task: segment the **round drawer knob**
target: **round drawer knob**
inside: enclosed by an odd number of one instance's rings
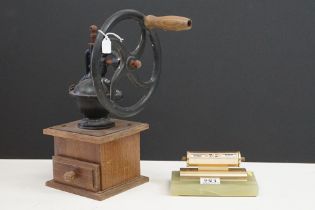
[[[67,171],[69,172],[65,172],[63,177],[65,178],[63,179],[67,182],[71,182],[75,179],[76,175],[75,171]]]

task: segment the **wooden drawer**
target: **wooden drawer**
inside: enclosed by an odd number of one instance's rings
[[[53,176],[55,181],[74,186],[82,188],[93,191],[100,191],[100,166],[97,164],[83,161],[75,160],[75,159],[58,156],[53,156]]]

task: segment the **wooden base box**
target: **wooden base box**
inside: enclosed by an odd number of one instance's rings
[[[149,181],[149,178],[140,175],[140,132],[149,128],[148,124],[114,119],[115,127],[109,129],[93,130],[80,129],[77,125],[78,121],[68,123],[44,129],[43,134],[54,136],[53,176],[52,180],[45,182],[47,186],[94,199],[99,200],[103,200],[114,195]]]

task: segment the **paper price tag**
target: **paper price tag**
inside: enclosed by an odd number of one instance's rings
[[[105,36],[103,40],[102,41],[102,53],[105,54],[111,54],[111,40],[107,37],[109,36]]]
[[[121,43],[124,39],[120,37],[120,36],[114,33],[109,32],[105,34],[102,30],[98,30],[98,32],[102,34],[104,37],[104,39],[102,41],[102,53],[105,54],[111,54],[112,52],[111,40],[110,40],[108,36],[110,35],[115,36]]]
[[[220,184],[220,178],[214,178],[200,177],[200,184],[203,185],[215,185]]]

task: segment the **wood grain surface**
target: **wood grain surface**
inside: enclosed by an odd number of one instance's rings
[[[101,159],[100,166],[101,164],[102,188],[103,190],[109,187],[111,187],[127,180],[140,176],[140,133],[138,133],[118,140],[109,142],[101,145]]]
[[[96,192],[89,191],[79,188],[68,185],[61,184],[53,180],[48,181],[46,182],[46,186],[47,186],[64,191],[75,194],[79,195],[100,201],[108,198],[135,187],[145,183],[149,181],[149,178],[144,176],[140,176],[126,182],[107,189],[102,191]]]
[[[58,156],[53,156],[53,174],[54,180],[61,183],[78,187],[93,191],[100,191],[100,167],[98,164],[90,163],[86,162]],[[73,178],[70,180],[65,179],[67,174],[74,174]]]
[[[116,126],[110,129],[96,130],[88,130],[77,128],[77,121],[51,127],[43,130],[45,134],[54,136],[54,149],[53,166],[54,180],[47,182],[47,186],[70,192],[92,198],[97,199],[103,199],[148,181],[148,178],[140,175],[140,131],[148,129],[149,125],[145,123],[139,123],[120,120],[115,120]]]
[[[153,28],[169,31],[177,31],[190,30],[192,27],[192,22],[189,18],[177,16],[164,16],[158,17],[151,15],[149,15],[145,17],[144,22],[145,26],[150,29],[155,29]]]
[[[43,129],[43,134],[58,137],[70,139],[74,139],[78,141],[89,142],[93,143],[100,144],[114,140],[120,138],[141,132],[149,128],[149,126],[147,123],[143,123],[127,121],[123,120],[113,119],[116,125],[115,127],[109,129],[95,130],[80,129],[77,125],[79,121],[76,121],[64,124],[58,125]]]

